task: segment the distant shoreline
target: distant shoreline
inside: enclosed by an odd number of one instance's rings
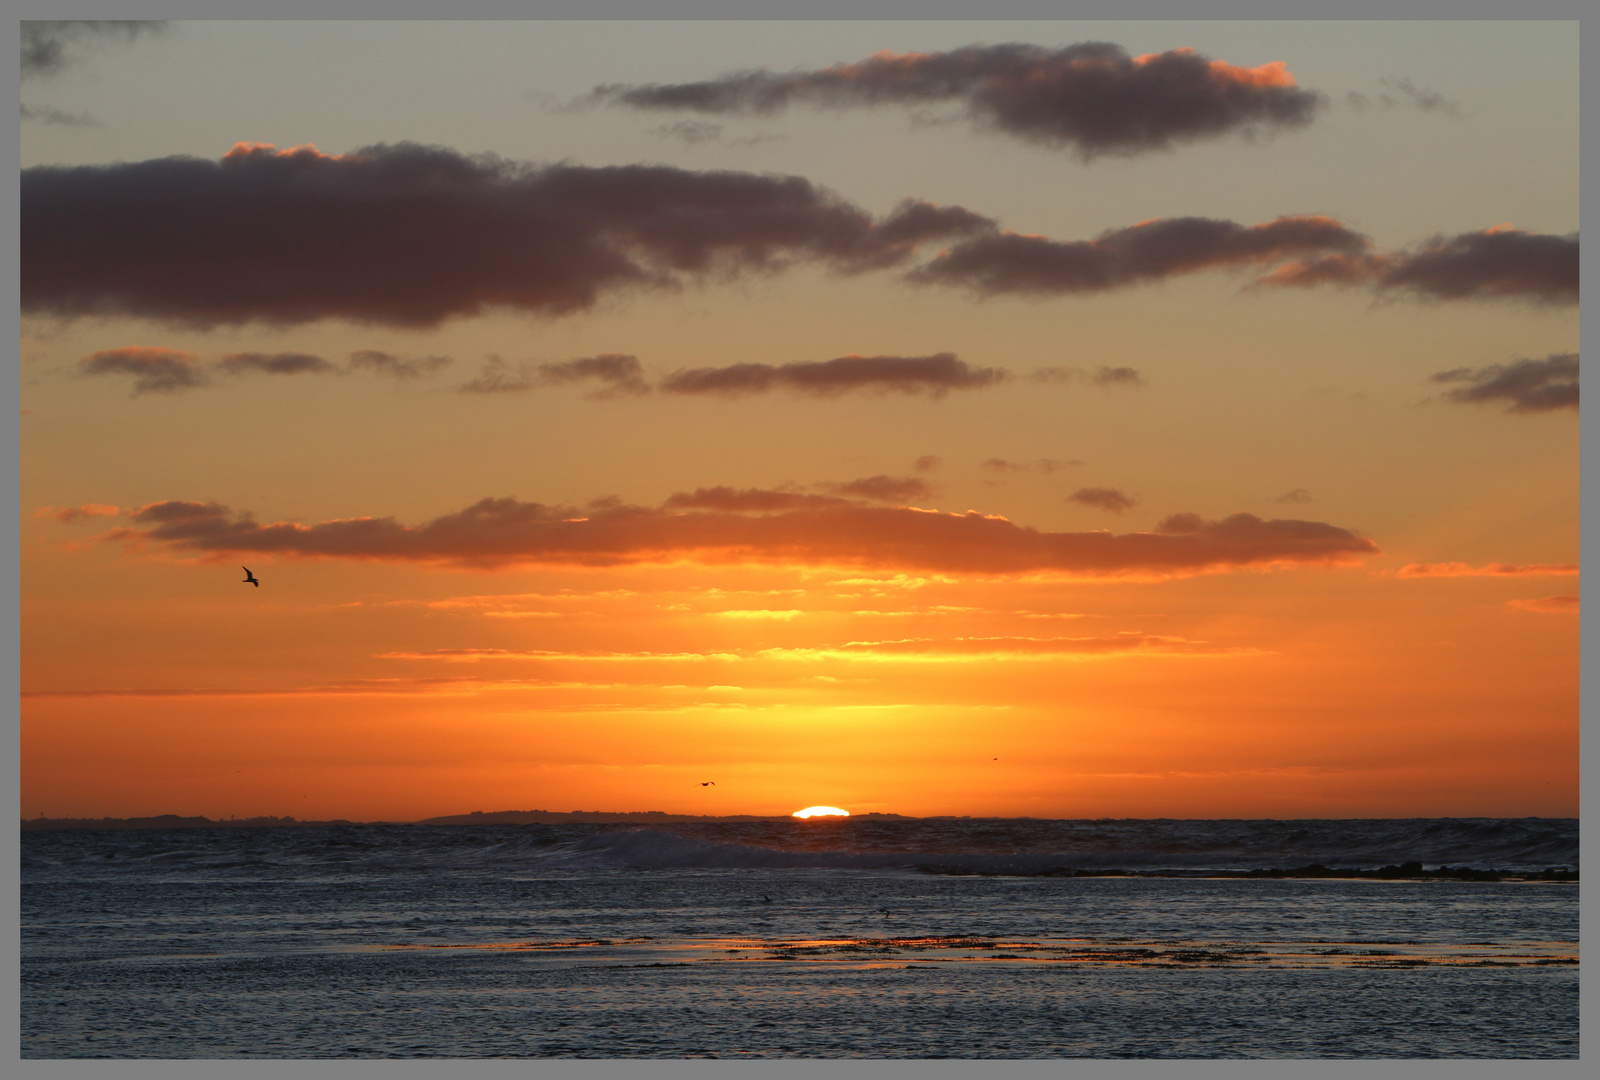
[[[71,829],[254,828],[382,825],[453,825],[671,823],[706,821],[792,821],[792,815],[702,815],[670,814],[659,811],[618,812],[584,811],[563,812],[532,810],[528,811],[476,812],[410,821],[355,821],[347,819],[304,820],[289,816],[266,816],[238,819],[212,819],[202,816],[183,816],[172,814],[130,818],[23,818],[21,822],[22,831],[45,831]],[[913,820],[897,814],[866,813],[852,816],[857,818]]]
[[[784,821],[796,820],[790,815],[695,815],[648,811],[623,812],[530,810],[526,811],[475,812],[409,821],[355,821],[347,819],[298,819],[292,816],[267,816],[221,819],[171,814],[128,818],[22,818],[21,829],[25,832],[81,829],[292,828],[339,826],[426,825],[609,824]],[[1052,820],[1098,821],[1322,821],[1485,820],[1577,822],[1577,818],[1546,818],[1535,816],[1512,818],[1478,818],[1474,817],[1295,819],[1288,818],[1224,819],[1126,818],[1060,819],[1025,816],[992,818],[969,815],[932,815],[927,817],[871,812],[851,815],[850,820],[966,820],[1029,821]]]

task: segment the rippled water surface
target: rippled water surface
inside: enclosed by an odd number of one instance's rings
[[[24,833],[22,1041],[24,1057],[746,1056],[981,1057],[1576,1057],[1577,1051],[1577,884],[1557,883],[979,875],[973,869],[1179,865],[1186,871],[1322,861],[1353,866],[1404,860],[1531,869],[1576,864],[1576,823],[1390,823],[1340,834],[1333,823],[903,823],[829,822],[830,832],[782,822],[624,829],[589,826],[370,826],[295,829]]]

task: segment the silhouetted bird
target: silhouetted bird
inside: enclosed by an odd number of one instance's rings
[[[259,588],[260,582],[255,577],[248,567],[242,567],[246,572],[247,576],[242,583],[249,583]]]
[[[699,785],[702,786],[715,786],[715,782],[704,782]]]
[[[761,898],[761,902],[766,903],[770,903],[772,902],[771,898],[763,894]]]

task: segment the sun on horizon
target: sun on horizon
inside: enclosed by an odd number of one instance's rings
[[[815,817],[850,817],[849,812],[839,808],[827,806],[811,806],[793,813],[793,818],[808,819]]]

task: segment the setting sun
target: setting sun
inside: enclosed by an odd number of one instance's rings
[[[849,817],[849,812],[840,808],[825,806],[813,806],[795,812],[792,816],[796,818],[808,819],[815,817]]]

